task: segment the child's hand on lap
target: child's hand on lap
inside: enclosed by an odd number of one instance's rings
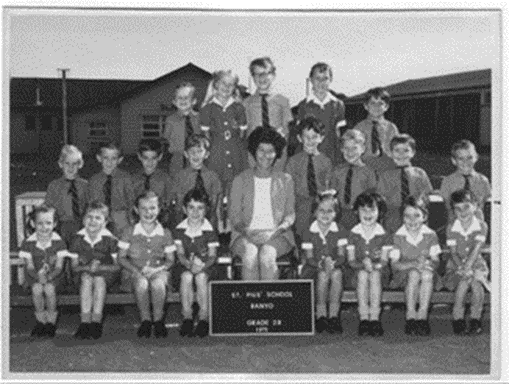
[[[202,260],[197,257],[195,257],[191,266],[191,272],[194,274],[196,274],[202,271],[205,264]]]
[[[373,265],[371,259],[368,257],[367,257],[363,259],[363,261],[364,269],[368,272],[372,272],[373,270]]]
[[[327,273],[331,273],[334,268],[334,263],[333,259],[329,256],[327,256],[324,261],[324,268]]]

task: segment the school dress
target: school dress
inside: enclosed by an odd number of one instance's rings
[[[452,240],[456,240],[456,249],[461,260],[465,261],[478,241],[485,243],[488,229],[487,224],[476,217],[474,217],[470,227],[466,231],[463,229],[459,220],[455,220],[453,224],[449,225],[446,232],[448,241]],[[444,276],[444,287],[451,291],[455,291],[459,282],[464,278],[456,273],[457,267],[451,256],[446,265],[446,272]],[[472,270],[480,272],[484,280],[487,280],[489,273],[488,265],[480,253],[473,263]]]
[[[77,253],[79,265],[84,266],[89,266],[95,260],[100,261],[101,265],[113,266],[115,263],[112,255],[118,253],[118,241],[109,230],[104,229],[99,232],[96,239],[93,242],[84,227],[76,234],[71,243],[70,250],[71,253]],[[102,276],[106,282],[106,286],[110,287],[116,280],[117,282],[120,275],[120,268],[115,271],[98,271],[94,273],[82,271],[81,276],[85,273],[95,276]]]
[[[351,229],[348,239],[348,246],[354,245],[355,249],[354,253],[356,262],[361,263],[365,257],[369,257],[374,262],[378,262],[375,258],[375,251],[380,251],[385,247],[386,251],[391,246],[392,240],[391,235],[378,222],[370,238],[367,235],[364,231],[361,224],[359,223]],[[357,275],[359,270],[363,269],[363,267],[357,268],[348,268],[346,271],[345,283],[350,288],[357,289]],[[382,287],[385,288],[389,285],[391,273],[389,265],[388,264],[381,269],[381,277]]]
[[[217,234],[212,225],[206,218],[198,231],[193,233],[188,224],[188,219],[184,219],[175,229],[174,234],[174,239],[181,241],[185,252],[185,256],[187,260],[197,257],[204,263],[209,262],[209,255],[208,253],[209,247],[219,247],[219,240]],[[204,270],[208,277],[208,281],[213,280],[217,277],[217,264],[213,264]],[[179,262],[179,276],[186,270]]]
[[[21,258],[28,258],[31,256],[35,269],[35,274],[43,267],[45,263],[49,266],[48,273],[54,273],[56,266],[58,257],[62,257],[66,254],[67,246],[63,239],[54,231],[51,236],[51,240],[47,248],[43,248],[42,244],[37,241],[37,237],[35,233],[30,236],[22,242],[20,249],[19,256]],[[38,280],[28,274],[26,264],[25,267],[25,274],[26,278],[25,283],[25,288],[33,285]],[[60,273],[51,281],[56,288],[59,287],[64,273]]]
[[[335,222],[332,223],[326,235],[322,233],[316,220],[315,220],[304,234],[301,248],[305,251],[308,250],[313,250],[313,257],[306,260],[306,264],[302,267],[301,279],[316,279],[318,275],[319,266],[324,257],[331,257],[334,262],[334,269],[341,269],[344,275],[347,259],[345,247],[348,241],[348,231],[342,225]],[[342,256],[338,256],[338,248],[343,247],[344,252]]]
[[[318,146],[318,150],[328,157],[332,162],[333,166],[344,161],[340,149],[339,138],[335,130],[346,126],[345,113],[345,104],[330,93],[328,93],[324,100],[320,101],[312,92],[309,96],[298,104],[298,120],[301,121],[309,115],[315,116],[319,120],[325,125],[325,137],[321,144]]]
[[[223,190],[229,190],[234,178],[246,168],[246,143],[240,137],[241,131],[247,130],[247,125],[245,109],[243,105],[232,98],[229,99],[225,106],[222,106],[216,98],[211,98],[213,99],[200,110],[200,123],[202,131],[209,132],[211,140],[211,146],[208,167],[218,175],[222,183]]]
[[[411,237],[404,225],[394,234],[393,243],[393,248],[390,256],[392,261],[408,262],[417,260],[421,257],[427,258],[430,256],[438,260],[438,257],[441,251],[437,234],[426,225],[422,225],[421,229],[416,238]],[[390,289],[396,289],[405,288],[407,284],[409,274],[411,269],[405,270],[394,270],[392,280],[390,284]],[[434,277],[436,276],[436,272],[434,272]]]

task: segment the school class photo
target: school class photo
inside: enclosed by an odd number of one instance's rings
[[[290,283],[308,282],[309,296],[288,313],[310,317],[306,331],[286,331],[331,338],[338,344],[345,333],[359,340],[382,340],[395,334],[419,344],[440,333],[462,339],[482,337],[490,333],[491,251],[490,221],[492,201],[491,172],[491,69],[468,71],[389,84],[374,84],[358,95],[348,96],[341,92],[340,70],[319,59],[302,75],[303,97],[295,106],[275,85],[280,70],[277,56],[258,56],[247,62],[248,84],[241,84],[238,73],[229,68],[201,68],[191,62],[151,81],[73,79],[61,71],[62,78],[10,78],[10,308],[23,314],[10,328],[24,333],[26,342],[64,338],[89,345],[113,338],[132,337],[161,345],[188,340],[198,344],[220,335],[265,332],[284,335],[287,320],[240,317],[244,326],[232,332],[236,302],[263,297],[276,300],[296,299],[301,292]],[[231,289],[231,302],[213,307],[215,289]],[[250,309],[270,310],[279,304],[267,300],[250,304]],[[108,317],[120,323],[124,315],[125,325],[118,329],[107,325]],[[222,322],[221,331],[214,331],[213,321]],[[129,317],[122,306],[131,306],[134,310]],[[440,313],[440,322],[433,318],[433,312]]]

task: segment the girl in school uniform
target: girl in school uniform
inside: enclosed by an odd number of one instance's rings
[[[31,213],[30,224],[35,228],[35,232],[22,242],[19,257],[25,259],[27,282],[30,286],[35,310],[36,324],[31,333],[32,337],[55,337],[57,314],[57,299],[56,290],[62,276],[64,257],[68,255],[66,243],[54,230],[57,224],[56,209],[44,204],[35,208]]]
[[[77,232],[71,243],[70,250],[76,256],[73,261],[73,267],[76,272],[81,273],[80,280],[81,323],[74,336],[78,339],[99,339],[102,335],[103,327],[102,320],[107,288],[118,278],[120,269],[116,261],[116,256],[118,252],[118,240],[106,227],[109,216],[109,207],[97,200],[91,202],[86,209],[84,220],[84,228]]]
[[[347,248],[349,266],[353,269],[352,285],[356,287],[357,292],[360,320],[358,331],[359,335],[382,336],[384,331],[380,320],[382,287],[387,286],[390,278],[390,271],[388,267],[388,251],[390,250],[391,238],[390,234],[384,229],[380,223],[387,209],[384,199],[377,193],[371,192],[364,192],[356,198],[353,209],[357,212],[360,222],[350,230]]]
[[[428,319],[428,311],[433,289],[434,272],[438,266],[441,250],[436,233],[425,224],[428,218],[428,209],[424,200],[410,196],[404,202],[402,207],[403,217],[403,225],[396,232],[393,239],[393,247],[389,256],[393,266],[394,274],[391,284],[391,289],[405,288],[406,302],[407,311],[406,316],[405,333],[426,336],[430,334],[430,325]],[[416,309],[417,301],[419,305],[418,312]]]
[[[336,218],[340,209],[336,190],[328,190],[321,193],[318,198],[318,205],[315,213],[316,219],[304,233],[302,247],[305,253],[305,263],[302,270],[301,279],[314,279],[316,283],[317,298],[316,315],[316,330],[320,333],[326,330],[330,333],[342,333],[342,327],[340,319],[340,307],[343,288],[343,278],[346,259],[345,247],[347,243],[348,233],[342,225],[336,222]],[[329,304],[329,312],[328,317],[326,303],[328,298]]]

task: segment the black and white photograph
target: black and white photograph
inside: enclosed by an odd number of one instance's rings
[[[276,382],[408,381],[499,382],[504,376],[504,252],[504,143],[507,139],[503,124],[504,84],[503,16],[507,16],[506,5],[428,8],[423,4],[393,8],[380,4],[348,6],[308,4],[276,9],[277,4],[175,4],[114,5],[95,2],[91,5],[3,4],[2,257],[2,382]]]

